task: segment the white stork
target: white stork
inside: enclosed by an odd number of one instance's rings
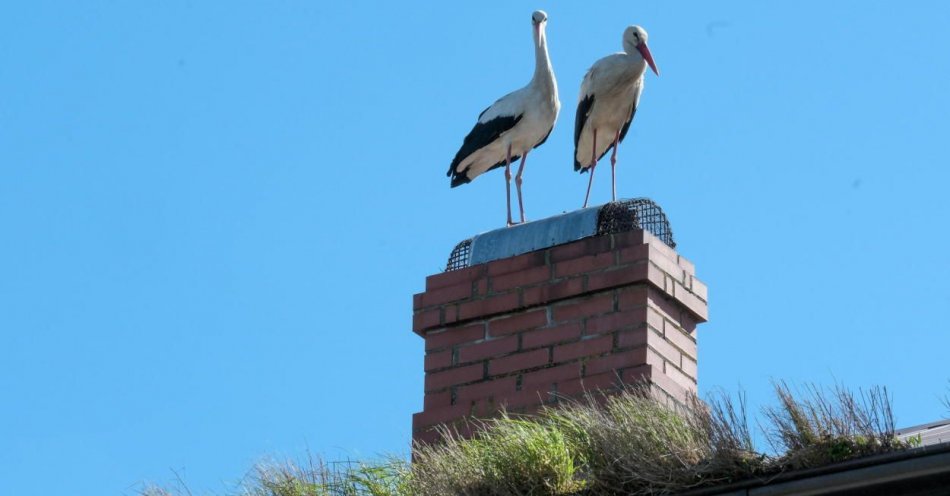
[[[647,45],[647,32],[639,26],[629,26],[624,31],[622,41],[624,51],[607,56],[596,61],[586,74],[582,82],[576,114],[574,140],[575,145],[574,170],[583,173],[589,169],[590,177],[584,204],[587,208],[595,168],[598,160],[613,146],[611,158],[612,174],[612,199],[616,202],[615,166],[618,145],[624,138],[634,117],[643,87],[646,64],[659,76],[658,70]]]
[[[480,114],[476,124],[466,137],[450,166],[447,175],[451,177],[451,188],[469,182],[482,173],[505,165],[506,194],[508,215],[507,226],[514,225],[511,213],[510,182],[510,164],[520,158],[521,162],[515,178],[521,216],[520,222],[525,222],[521,188],[526,157],[532,149],[544,143],[552,130],[560,108],[555,77],[548,54],[545,31],[547,14],[539,10],[532,14],[535,60],[535,73],[527,86],[506,95],[495,102]]]

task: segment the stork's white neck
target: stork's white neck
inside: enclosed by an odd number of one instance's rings
[[[556,92],[556,83],[548,52],[546,39],[545,26],[541,25],[540,29],[533,29],[535,53],[535,69],[531,84],[540,85],[547,90]]]

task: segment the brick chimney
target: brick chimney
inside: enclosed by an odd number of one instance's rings
[[[695,276],[694,265],[677,253],[664,215],[667,243],[642,228],[642,213],[630,207],[620,210],[632,222],[605,222],[622,232],[604,233],[606,209],[593,208],[481,235],[464,246],[472,265],[427,277],[425,293],[414,295],[413,331],[425,339],[425,391],[423,411],[413,415],[413,440],[427,442],[437,438],[431,428],[442,423],[455,423],[464,430],[466,417],[488,417],[505,407],[509,412],[530,412],[564,397],[575,397],[592,390],[613,391],[625,384],[647,382],[678,401],[697,390],[696,324],[707,320],[707,290]],[[458,247],[449,264],[458,263]]]

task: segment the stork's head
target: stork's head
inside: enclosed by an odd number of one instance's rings
[[[626,28],[623,34],[623,48],[628,54],[639,53],[648,64],[655,74],[659,75],[659,73],[649,49],[647,43],[648,34],[642,27],[634,25]]]
[[[532,25],[538,25],[546,21],[548,16],[545,11],[539,10],[532,13]]]
[[[540,47],[544,41],[544,27],[547,21],[547,14],[541,10],[537,10],[532,15],[532,23],[534,30],[535,40],[536,44]]]

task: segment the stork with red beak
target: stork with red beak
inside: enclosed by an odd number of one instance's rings
[[[624,51],[607,56],[596,61],[586,74],[582,82],[576,114],[574,138],[575,147],[574,158],[574,170],[582,173],[589,170],[590,177],[583,207],[587,207],[595,168],[599,159],[612,147],[611,163],[612,169],[612,199],[616,202],[616,188],[615,169],[618,144],[624,139],[636,112],[643,87],[645,70],[647,65],[659,76],[658,70],[647,45],[647,33],[641,26],[629,26],[624,31],[622,41]]]
[[[461,147],[452,161],[447,174],[451,179],[451,188],[467,183],[486,171],[505,166],[506,193],[508,214],[507,226],[515,224],[512,218],[511,209],[510,181],[511,177],[510,164],[520,158],[521,162],[515,178],[520,212],[520,222],[525,222],[521,188],[526,158],[531,150],[545,142],[552,130],[560,108],[556,82],[548,53],[545,32],[547,14],[539,10],[532,13],[535,61],[534,74],[527,86],[506,95],[495,102],[480,114],[476,124],[465,138]]]

